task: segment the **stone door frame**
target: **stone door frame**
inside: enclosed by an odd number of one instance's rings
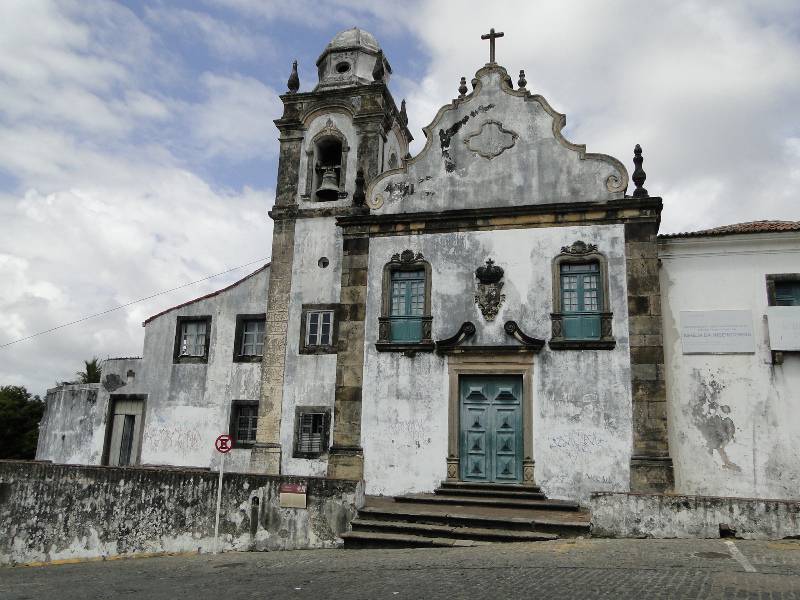
[[[522,428],[523,442],[522,485],[535,487],[533,449],[533,352],[516,352],[511,355],[486,355],[453,353],[448,356],[448,454],[446,459],[447,469],[447,482],[460,482],[460,390],[459,379],[461,375],[480,375],[495,376],[514,375],[522,377],[522,392],[521,396],[523,429]]]

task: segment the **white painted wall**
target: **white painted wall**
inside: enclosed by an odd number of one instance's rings
[[[664,333],[671,453],[675,467],[677,493],[768,498],[798,498],[800,494],[800,423],[800,353],[786,353],[784,365],[772,365],[765,318],[767,303],[766,274],[793,273],[800,271],[800,235],[793,233],[768,233],[705,238],[663,239],[659,241],[664,322]],[[753,354],[683,355],[679,335],[681,310],[719,310],[724,309],[750,310],[752,315],[756,348]],[[720,448],[729,460],[725,467]],[[732,422],[732,435],[724,429]]]
[[[331,433],[334,416],[333,411],[336,376],[336,354],[299,354],[302,304],[338,303],[341,285],[342,231],[335,223],[335,217],[298,219],[295,226],[295,240],[285,362],[284,387],[281,427],[282,463],[282,473],[309,476],[325,476],[327,469],[327,454],[318,459],[293,458],[295,407],[300,406],[331,406]],[[330,261],[328,267],[320,269],[318,262],[321,257],[327,257]]]
[[[579,239],[596,245],[608,258],[614,334],[618,343],[614,350],[552,351],[546,346],[534,360],[533,420],[536,479],[550,497],[585,499],[594,490],[628,491],[632,433],[630,374],[623,226],[619,225],[506,230],[372,238],[370,243],[362,422],[366,489],[368,494],[396,494],[433,490],[446,476],[448,393],[447,358],[423,352],[410,359],[397,353],[380,353],[375,350],[380,310],[383,265],[396,253],[408,249],[422,253],[432,266],[433,339],[442,339],[453,335],[464,321],[472,321],[478,329],[473,344],[514,344],[502,329],[506,320],[514,319],[527,334],[549,340],[552,305],[551,261],[563,247]],[[490,257],[505,270],[505,301],[494,322],[486,322],[474,301],[476,268]]]

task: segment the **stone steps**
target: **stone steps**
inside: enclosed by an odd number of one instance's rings
[[[580,506],[574,502],[559,500],[540,500],[524,498],[509,498],[501,496],[485,495],[480,496],[472,495],[449,495],[446,490],[437,490],[435,494],[414,494],[394,497],[396,502],[471,505],[487,506],[501,508],[521,508],[545,510],[580,511]]]
[[[538,492],[526,490],[514,489],[501,490],[472,488],[457,488],[445,487],[434,490],[434,494],[442,496],[467,496],[480,497],[503,498],[519,499],[538,500],[546,500],[546,496],[542,492]]]
[[[392,498],[369,497],[352,524],[352,531],[342,534],[345,548],[405,547],[445,547],[478,545],[487,543],[548,541],[564,537],[589,536],[591,528],[589,514],[573,502],[543,499],[541,492],[520,486],[491,487],[479,484],[450,485],[437,489],[435,494],[414,494]]]
[[[353,529],[351,534],[359,534],[367,532],[383,532],[395,534],[410,534],[433,538],[465,539],[478,541],[497,542],[548,541],[559,539],[557,534],[522,530],[459,526],[375,519],[366,519],[358,518],[352,522]]]
[[[500,492],[515,491],[525,491],[537,493],[541,493],[541,488],[538,486],[524,486],[517,484],[495,483],[487,483],[463,481],[450,482],[448,481],[442,481],[438,489],[442,489],[453,490],[457,489],[462,490],[492,490]]]
[[[388,510],[381,508],[366,506],[359,510],[359,518],[365,518],[371,520],[402,521],[425,524],[441,524],[453,527],[489,528],[514,531],[553,533],[561,537],[589,536],[591,524],[587,521],[554,519],[538,516],[534,517],[516,516],[496,516],[449,510],[437,513],[425,511],[418,511],[411,507],[407,509],[400,508]]]

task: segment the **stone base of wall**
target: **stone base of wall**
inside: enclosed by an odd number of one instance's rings
[[[176,468],[106,467],[64,465],[18,461],[0,461],[0,565],[163,552],[209,552],[213,550],[218,473],[205,470]],[[219,550],[278,550],[335,547],[363,502],[363,483],[355,481],[233,473],[224,475],[220,527]],[[306,484],[306,508],[283,508],[280,502],[280,486],[285,483]]]
[[[780,500],[749,498],[631,493],[596,492],[591,495],[590,504],[592,515],[592,535],[599,537],[658,538],[720,538],[722,532],[746,539],[780,539],[788,537],[800,537],[800,500]]]

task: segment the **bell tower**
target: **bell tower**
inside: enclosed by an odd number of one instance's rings
[[[297,62],[293,63],[287,92],[281,96],[285,112],[274,122],[279,131],[280,148],[275,204],[269,214],[274,224],[257,437],[251,456],[251,470],[271,474],[279,473],[361,479],[363,456],[360,440],[361,384],[363,379],[364,328],[369,237],[344,237],[336,218],[368,213],[364,193],[371,180],[387,170],[398,167],[406,157],[412,137],[408,130],[404,100],[399,109],[387,86],[392,70],[374,35],[354,27],[335,35],[317,60],[318,82],[313,91],[301,93]],[[314,461],[298,455],[296,426],[307,408],[328,416],[312,423],[333,423],[332,431],[324,432],[331,443]],[[311,349],[308,342],[322,339],[313,324],[324,322],[334,322],[325,343]]]

